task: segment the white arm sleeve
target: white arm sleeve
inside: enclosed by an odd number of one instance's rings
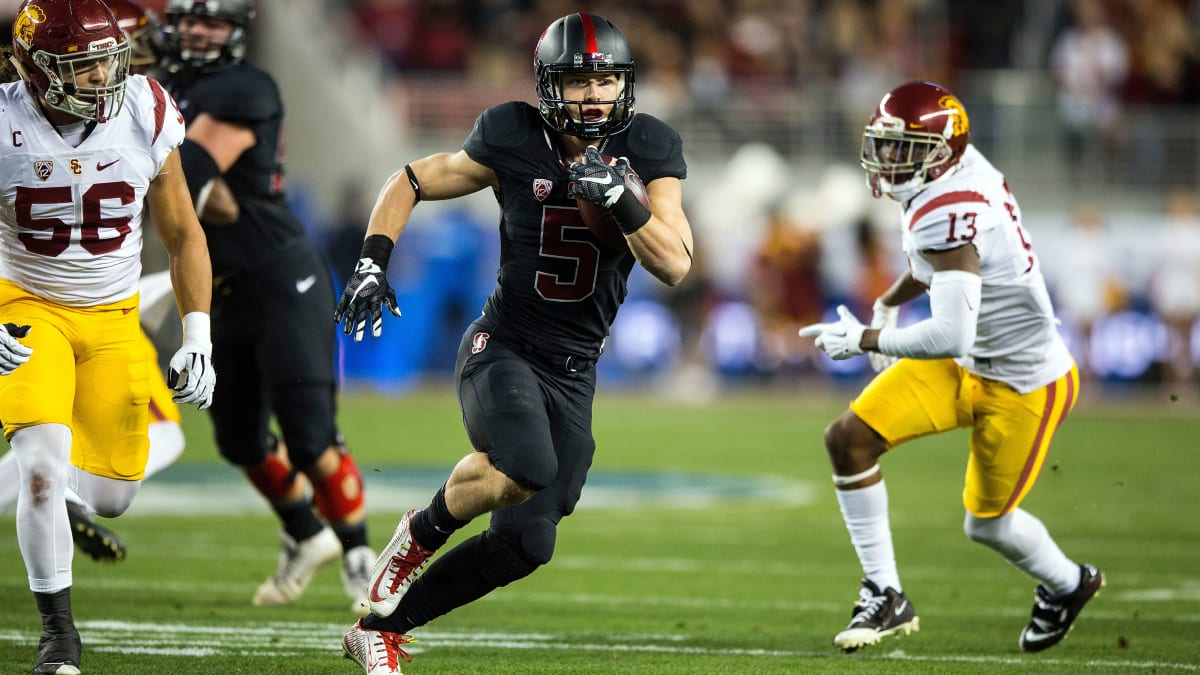
[[[932,317],[904,328],[883,328],[878,337],[878,351],[883,354],[920,359],[953,358],[965,355],[975,341],[981,298],[982,283],[980,275],[960,270],[948,270],[933,273],[929,291]]]

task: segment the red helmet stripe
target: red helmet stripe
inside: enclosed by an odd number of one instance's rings
[[[599,51],[595,29],[592,19],[592,15],[587,13],[580,13],[584,35],[587,53],[594,53]]]

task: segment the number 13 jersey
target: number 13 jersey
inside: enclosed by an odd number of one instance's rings
[[[168,154],[184,139],[184,122],[171,98],[158,83],[137,74],[128,78],[124,106],[116,117],[97,126],[76,148],[69,145],[39,110],[37,101],[22,81],[0,85],[0,272],[0,276],[39,296],[63,305],[83,307],[116,302],[136,294],[141,270],[143,202],[151,181],[158,175]]]
[[[1058,379],[1075,364],[1056,328],[1058,324],[1030,235],[1023,225],[1020,209],[1003,176],[974,146],[968,146],[957,171],[934,183],[903,206],[903,246],[914,279],[928,288],[934,271],[921,252],[952,249],[970,243],[978,250],[982,292],[975,342],[966,355],[956,360],[962,367],[985,378],[1004,382],[1019,392],[1028,393]]]

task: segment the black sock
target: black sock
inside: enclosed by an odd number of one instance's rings
[[[368,543],[366,519],[356,525],[331,525],[332,528],[339,538],[342,543],[343,551],[348,551],[359,546],[366,546]]]
[[[418,543],[425,548],[431,550],[436,550],[442,546],[454,532],[467,525],[469,521],[458,520],[449,512],[445,499],[445,485],[443,485],[436,494],[427,508],[419,512],[414,518],[412,524],[412,534]]]
[[[414,581],[394,613],[387,617],[368,616],[363,619],[363,626],[368,629],[399,633],[407,633],[416,627],[424,625],[436,618],[482,597],[498,587],[484,576],[482,556],[482,534],[462,542],[437,558],[425,572]]]
[[[57,633],[74,630],[70,594],[70,587],[51,593],[34,592],[35,599],[41,618],[43,629]]]
[[[324,524],[317,517],[310,503],[306,499],[297,502],[271,505],[281,521],[285,532],[296,542],[305,540],[317,534],[324,528]]]

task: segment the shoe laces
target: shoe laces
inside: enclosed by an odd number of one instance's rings
[[[856,612],[852,620],[858,620],[861,618],[870,618],[878,616],[882,611],[887,601],[887,596],[883,594],[876,595],[864,587],[860,589],[860,600],[856,607]]]
[[[1040,614],[1057,618],[1064,611],[1066,604],[1065,602],[1069,595],[1057,597],[1052,594],[1046,587],[1039,585],[1036,590],[1036,604]]]
[[[376,656],[383,657],[393,670],[398,664],[398,659],[412,663],[413,657],[401,646],[413,643],[415,639],[408,635],[396,633],[380,631],[374,646]]]
[[[398,551],[389,561],[389,572],[393,573],[389,585],[389,589],[392,593],[396,592],[402,583],[406,580],[419,574],[427,562],[428,557],[418,543],[410,538],[408,546]]]

